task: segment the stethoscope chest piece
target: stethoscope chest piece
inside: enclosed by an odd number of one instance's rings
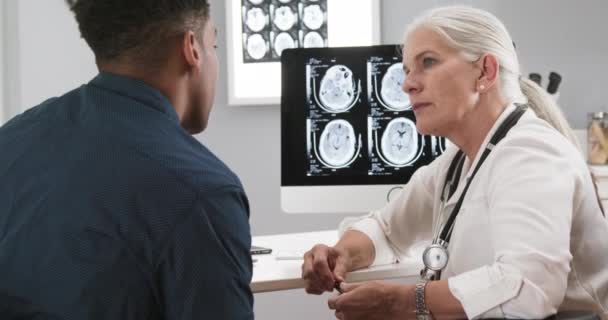
[[[440,244],[435,243],[430,245],[424,250],[422,258],[423,258],[423,262],[426,268],[430,270],[436,271],[440,271],[444,269],[447,265],[449,258],[449,254],[447,248]]]

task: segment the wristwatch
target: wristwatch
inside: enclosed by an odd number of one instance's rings
[[[416,284],[415,289],[415,298],[416,316],[417,320],[432,320],[432,316],[430,312],[427,308],[425,301],[425,291],[428,281],[422,280]]]

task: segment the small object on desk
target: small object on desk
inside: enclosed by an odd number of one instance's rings
[[[250,251],[252,255],[261,254],[270,254],[272,251],[272,249],[270,248],[263,247],[252,245]]]
[[[278,260],[303,260],[304,252],[298,251],[277,251],[275,255],[275,259]]]

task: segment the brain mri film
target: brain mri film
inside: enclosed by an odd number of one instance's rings
[[[243,63],[252,63],[280,62],[282,51],[289,48],[296,48],[300,47],[311,48],[324,47],[328,46],[329,38],[327,15],[327,0],[241,0],[241,16]]]
[[[404,92],[402,88],[405,77],[402,63],[395,63],[387,70],[382,79],[382,85],[380,95],[385,104],[387,104],[393,110],[401,111],[410,108],[410,103],[409,96]]]
[[[248,54],[254,59],[258,60],[264,58],[268,50],[268,45],[264,38],[259,34],[253,34],[247,38],[246,45],[246,49]]]
[[[315,30],[320,29],[324,22],[324,13],[320,5],[316,4],[312,4],[304,7],[303,12],[303,16],[302,20],[305,26],[310,29]]]
[[[304,36],[303,45],[304,48],[310,48],[323,47],[325,46],[324,39],[318,32],[314,31],[308,33]]]
[[[293,48],[297,45],[294,39],[287,33],[284,32],[277,35],[274,41],[274,47],[275,53],[279,56],[280,56],[283,50]]]
[[[264,11],[260,8],[254,7],[246,12],[246,24],[249,29],[255,32],[259,32],[263,30],[266,26],[268,17]]]
[[[385,159],[392,164],[397,166],[409,164],[416,156],[418,149],[418,136],[414,122],[404,117],[400,117],[390,121],[383,134],[381,140],[381,149]]]
[[[347,165],[353,160],[355,156],[357,140],[353,126],[345,120],[338,119],[329,122],[326,126],[321,135],[319,143],[319,150],[321,159],[328,165],[334,167],[342,167]]]
[[[324,107],[328,109],[332,112],[341,112],[347,110],[352,107],[358,92],[352,71],[346,65],[334,65],[327,70],[321,81],[319,93],[320,100]]]
[[[292,28],[297,21],[297,14],[288,6],[279,6],[274,12],[274,23],[277,28],[283,31],[286,31]]]

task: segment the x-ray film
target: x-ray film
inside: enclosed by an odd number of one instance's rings
[[[337,170],[348,171],[357,165],[356,161],[360,159],[362,148],[364,126],[362,126],[357,115],[364,111],[356,107],[361,104],[361,73],[348,65],[335,59],[319,59],[311,58],[306,65],[306,88],[308,116],[306,129],[309,166],[308,173],[312,175],[321,174],[328,174]]]
[[[309,48],[316,47],[324,47],[328,46],[327,35],[327,0],[242,0],[243,57],[245,63],[266,62],[280,61],[282,50],[303,47]]]
[[[368,72],[367,77],[367,89],[368,99],[373,106],[379,106],[387,110],[394,111],[405,111],[411,109],[409,97],[402,89],[403,83],[405,80],[405,75],[401,61],[396,57],[381,57],[370,57],[367,62],[367,68]]]
[[[403,114],[389,114],[381,116],[368,116],[368,139],[369,175],[390,175],[404,167],[413,166],[423,154],[425,145],[425,138],[417,132],[413,118],[410,112]]]
[[[266,61],[272,57],[271,50],[270,34],[271,30],[270,23],[270,15],[269,8],[270,0],[243,0],[242,5],[242,24],[243,32],[242,36],[243,50],[243,57],[245,62]]]
[[[417,132],[415,125],[415,118],[411,109],[409,97],[402,89],[405,75],[400,58],[396,54],[391,56],[376,55],[368,57],[366,62],[367,80],[367,100],[369,104],[369,109],[367,137],[368,145],[368,155],[370,160],[369,175],[389,175],[396,170],[413,165],[422,155],[425,145],[425,138]]]

